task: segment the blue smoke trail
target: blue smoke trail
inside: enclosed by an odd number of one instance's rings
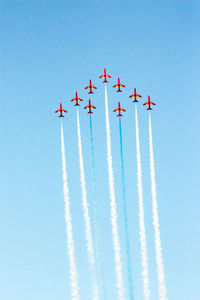
[[[128,226],[128,219],[126,202],[126,198],[125,179],[124,168],[123,149],[122,133],[121,122],[121,117],[119,117],[119,129],[120,141],[120,145],[121,165],[121,172],[122,180],[123,200],[123,210],[124,216],[125,236],[126,247],[127,265],[128,278],[129,296],[131,300],[135,299],[134,298],[133,291],[133,280],[131,264],[130,245],[129,241]]]
[[[96,183],[96,174],[95,170],[94,153],[93,137],[92,122],[92,118],[90,113],[90,129],[91,147],[91,151],[92,171],[93,191],[93,197],[94,217],[94,224],[96,243],[97,255],[98,267],[100,275],[101,286],[103,298],[104,299],[106,298],[105,283],[103,268],[103,263],[101,246],[100,237],[99,219],[98,210],[97,200]]]

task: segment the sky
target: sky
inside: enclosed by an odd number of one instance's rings
[[[138,110],[143,178],[143,189],[149,268],[151,299],[158,300],[158,286],[156,269],[149,169],[148,128],[148,113],[141,104],[149,96],[157,104],[152,113],[152,120],[159,215],[168,300],[199,300],[200,246],[199,146],[199,90],[200,68],[199,47],[200,8],[199,1],[190,0],[114,0],[75,0],[71,1],[25,0],[1,0],[0,5],[0,142],[0,299],[7,300],[71,299],[69,280],[69,264],[67,255],[60,143],[60,120],[54,112],[61,101],[68,112],[63,122],[74,237],[81,299],[91,299],[91,285],[86,251],[81,195],[77,140],[76,109],[70,101],[77,90],[84,103],[79,108],[87,192],[91,219],[93,225],[91,162],[89,127],[89,116],[83,108],[90,97],[84,89],[90,78],[98,88],[90,99],[97,108],[93,116],[94,142],[94,151],[97,179],[97,185],[107,299],[117,300],[110,219],[109,192],[106,153],[104,86],[99,78],[105,66],[112,77],[108,85],[108,94],[115,187],[125,287],[127,291],[126,263],[123,221],[118,120],[112,111],[119,101],[126,110],[122,122],[125,173],[135,300],[143,300],[140,256],[135,131],[134,105],[128,97],[136,86],[143,97],[138,106]],[[119,76],[126,87],[120,95],[112,88]]]

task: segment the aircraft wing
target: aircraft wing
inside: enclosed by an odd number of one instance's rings
[[[120,109],[125,112],[126,110],[122,108]]]
[[[155,103],[151,102],[149,103],[152,105],[157,105]]]
[[[89,105],[88,105],[84,107],[84,109],[88,109],[89,107]]]
[[[118,108],[114,110],[112,111],[114,112],[119,111],[119,108]]]
[[[136,97],[143,97],[141,95],[137,94],[133,94],[129,96],[129,98]]]
[[[118,83],[114,85],[113,88],[118,87]]]
[[[150,103],[148,101],[143,104],[144,105],[148,105]]]
[[[54,112],[57,113],[61,110],[59,109]]]
[[[95,106],[91,106],[91,108],[96,109],[96,107]]]
[[[122,87],[124,87],[126,86],[120,83],[121,88]]]

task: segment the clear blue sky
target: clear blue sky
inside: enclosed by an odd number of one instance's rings
[[[5,300],[56,300],[70,299],[69,268],[66,246],[60,146],[60,121],[54,113],[61,100],[65,109],[69,111],[64,121],[64,128],[73,224],[81,299],[90,299],[90,286],[81,203],[76,125],[76,111],[70,100],[77,90],[83,100],[89,100],[84,88],[91,77],[98,89],[92,99],[97,109],[93,118],[97,186],[102,228],[104,258],[108,299],[117,300],[115,291],[107,173],[104,104],[104,86],[98,78],[105,66],[113,77],[108,89],[114,174],[118,206],[123,263],[125,258],[120,167],[118,121],[112,111],[120,100],[123,107],[127,110],[122,121],[124,145],[125,167],[130,235],[135,291],[135,300],[143,300],[138,230],[138,197],[137,193],[135,135],[133,106],[128,97],[135,86],[143,96],[142,101],[146,100],[149,93],[156,104],[152,117],[159,212],[167,288],[169,300],[199,300],[200,246],[199,137],[199,90],[200,8],[199,1],[189,0],[130,0],[126,1],[112,0],[75,0],[71,1],[23,0],[1,0],[0,28],[1,42],[0,137],[0,299]],[[144,190],[145,220],[147,229],[150,277],[152,300],[158,300],[151,206],[148,142],[148,114],[140,104],[139,109],[139,120]],[[88,195],[88,201],[92,202],[90,144],[88,115],[80,108],[80,117]],[[119,95],[111,88],[119,75],[126,86],[125,92]]]

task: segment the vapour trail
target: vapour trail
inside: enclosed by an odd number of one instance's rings
[[[119,128],[120,142],[120,146],[121,166],[121,176],[122,180],[123,200],[123,212],[124,216],[125,236],[126,250],[127,262],[128,282],[129,292],[129,296],[131,300],[135,299],[134,298],[133,289],[133,278],[131,264],[130,245],[129,241],[128,224],[128,219],[126,201],[126,196],[125,177],[124,168],[123,149],[122,131],[121,122],[121,117],[119,117]]]
[[[90,129],[91,147],[91,151],[92,171],[93,191],[93,197],[94,217],[94,227],[96,243],[97,255],[97,260],[100,278],[101,288],[103,299],[105,299],[105,281],[103,269],[103,261],[101,244],[100,237],[99,217],[98,210],[97,196],[96,187],[96,173],[95,169],[94,152],[93,135],[92,122],[92,118],[90,113]]]
[[[150,161],[150,170],[151,182],[152,200],[153,220],[155,239],[156,258],[159,286],[159,290],[160,300],[166,300],[167,298],[167,294],[165,282],[164,268],[163,264],[162,251],[160,234],[159,221],[157,202],[156,188],[155,173],[154,157],[153,146],[152,132],[151,119],[151,115],[149,112],[149,141]]]
[[[141,257],[142,268],[143,282],[143,291],[145,300],[149,300],[150,298],[149,280],[148,269],[147,249],[146,240],[146,233],[144,219],[144,210],[143,197],[142,178],[141,159],[140,150],[139,133],[138,122],[137,109],[137,105],[135,105],[135,116],[136,136],[136,141],[137,161],[137,170],[138,186],[139,206],[139,226],[140,230],[139,233],[140,237]]]
[[[98,288],[95,270],[95,264],[94,251],[92,238],[91,227],[90,219],[89,214],[87,197],[85,179],[84,167],[83,160],[82,148],[81,135],[80,129],[79,112],[77,108],[77,123],[78,143],[79,153],[80,173],[81,186],[82,194],[82,205],[84,216],[85,228],[86,240],[86,244],[90,266],[92,277],[92,282],[93,300],[98,300],[99,298]]]
[[[105,84],[105,109],[106,123],[107,145],[107,154],[108,172],[109,180],[110,200],[111,218],[112,232],[113,242],[114,254],[115,262],[116,280],[117,286],[118,296],[120,300],[125,300],[124,289],[122,271],[120,243],[119,238],[118,232],[117,217],[117,207],[115,198],[114,181],[112,163],[111,143],[110,130],[109,118],[108,105],[107,92],[107,88]]]
[[[76,265],[75,256],[74,243],[72,229],[72,222],[70,210],[70,202],[68,184],[67,174],[66,167],[65,148],[64,141],[63,126],[61,121],[61,146],[62,162],[63,182],[63,190],[65,206],[65,219],[66,223],[67,243],[68,253],[70,269],[70,277],[71,291],[72,299],[75,300],[80,300],[79,293],[78,278]]]

